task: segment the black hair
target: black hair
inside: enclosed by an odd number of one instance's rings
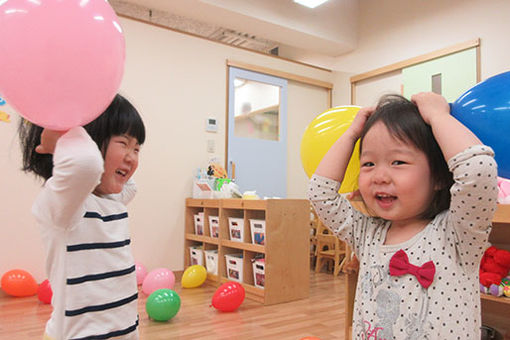
[[[138,142],[141,146],[145,140],[145,127],[140,115],[134,106],[125,98],[118,93],[113,99],[111,103],[101,115],[83,127],[95,142],[102,153],[104,157],[110,138],[114,136],[126,134],[137,139]],[[36,146],[40,144],[40,138],[43,128],[21,119],[18,129],[23,158],[22,162],[22,170],[26,172],[31,172],[41,177],[46,180],[52,176],[53,166],[53,156],[50,154],[40,154],[35,151]]]
[[[430,206],[421,216],[422,218],[431,219],[440,212],[449,208],[451,196],[450,189],[453,183],[453,175],[449,170],[443,154],[433,134],[432,129],[423,119],[416,105],[400,95],[385,95],[380,99],[374,112],[367,120],[362,131],[360,138],[360,156],[362,151],[363,140],[369,130],[378,122],[382,122],[386,127],[392,136],[407,144],[411,144],[426,155],[428,161],[433,182],[437,189],[435,193]]]

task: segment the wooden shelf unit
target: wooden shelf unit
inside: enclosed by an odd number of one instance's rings
[[[496,297],[489,295],[481,294],[482,320],[483,324],[494,328],[504,335],[506,332],[510,332],[510,297]],[[510,251],[510,204],[500,204],[494,216],[492,225],[493,225],[491,233],[489,237],[489,242],[496,247]]]
[[[185,206],[185,268],[190,265],[189,246],[201,246],[205,250],[218,249],[218,275],[208,274],[207,283],[218,285],[227,281],[225,254],[243,253],[243,280],[242,284],[245,289],[247,297],[267,305],[281,303],[309,297],[309,217],[310,206],[308,201],[303,199],[280,199],[258,200],[226,199],[195,199],[187,198]],[[259,288],[254,285],[253,271],[251,259],[262,253],[265,257],[265,284],[264,289]],[[265,245],[260,245],[251,243],[250,219],[258,219],[265,220]],[[232,241],[229,237],[229,217],[244,218],[243,242]],[[204,235],[196,235],[194,227],[194,215],[200,212],[204,212]],[[219,238],[210,237],[209,222],[209,216],[219,216]]]
[[[506,332],[510,332],[510,298],[506,297],[496,297],[489,295],[481,294],[482,323],[496,329],[504,335]],[[510,204],[499,204],[493,220],[493,227],[488,241],[493,245],[499,248],[505,249],[510,251]],[[351,328],[353,315],[354,301],[358,273],[348,274],[345,282],[346,288],[346,320],[345,339],[351,339]],[[348,256],[351,253],[349,249]]]

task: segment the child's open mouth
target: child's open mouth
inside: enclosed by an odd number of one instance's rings
[[[386,194],[376,194],[375,197],[380,206],[384,208],[387,208],[393,204],[393,202],[397,200],[397,197],[392,195]]]
[[[118,169],[118,170],[115,171],[115,173],[124,177],[127,175],[127,171]]]

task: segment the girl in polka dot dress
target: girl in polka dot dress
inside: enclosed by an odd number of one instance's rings
[[[376,108],[364,108],[359,111],[348,130],[338,139],[322,160],[310,182],[309,197],[322,221],[340,238],[348,243],[359,259],[360,267],[353,317],[352,332],[353,339],[381,340],[386,339],[480,339],[481,320],[478,271],[481,257],[487,247],[492,218],[496,208],[497,188],[497,167],[490,147],[482,145],[478,138],[449,114],[449,105],[443,97],[432,93],[419,93],[408,100],[397,95],[383,97]],[[359,193],[370,215],[366,216],[353,208],[349,201],[338,191],[355,144],[360,139]]]

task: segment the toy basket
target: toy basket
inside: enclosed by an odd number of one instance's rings
[[[206,268],[207,272],[216,275],[218,275],[218,251],[219,250],[216,249],[212,250],[205,250],[205,256]]]
[[[264,245],[265,243],[265,220],[254,219],[250,219],[250,226],[252,243],[255,244]]]
[[[253,269],[254,283],[255,286],[263,289],[265,285],[265,261],[264,257],[259,259],[253,259],[252,262]]]
[[[194,224],[195,234],[200,235],[204,235],[204,213],[202,212],[199,213],[194,215]]]
[[[238,218],[230,217],[228,218],[229,222],[229,230],[230,240],[238,242],[243,242],[244,238],[244,219],[242,218]]]
[[[228,279],[234,281],[242,283],[243,281],[243,255],[241,254],[227,254],[226,256],[225,254],[226,263],[227,275]]]
[[[209,216],[209,224],[210,236],[214,238],[218,238],[219,236],[219,217],[217,216]]]
[[[190,261],[191,265],[204,265],[204,260],[203,251],[201,247],[193,246],[191,247],[190,248]]]

